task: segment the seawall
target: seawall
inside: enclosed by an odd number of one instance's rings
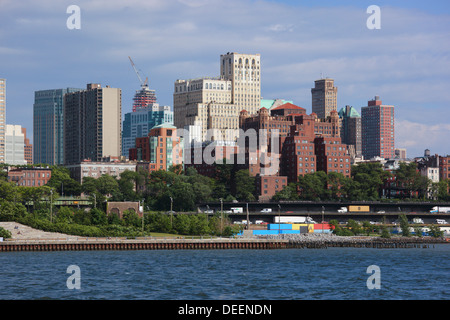
[[[66,251],[119,250],[185,250],[192,249],[196,250],[239,249],[258,249],[262,250],[275,249],[303,248],[306,249],[325,249],[331,247],[376,248],[382,249],[385,248],[429,248],[438,243],[450,243],[443,239],[407,238],[389,239],[357,238],[347,237],[348,239],[337,238],[335,239],[308,238],[298,239],[247,239],[243,238],[239,239],[216,238],[210,239],[108,239],[85,238],[80,240],[13,240],[0,242],[0,252],[25,251]]]

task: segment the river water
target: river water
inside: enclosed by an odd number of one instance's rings
[[[43,252],[0,252],[0,300],[15,300],[55,299],[70,300],[228,300],[422,300],[446,300],[450,298],[449,280],[450,272],[450,245],[440,244],[429,248],[391,249],[347,248],[259,250],[197,250],[87,251]]]

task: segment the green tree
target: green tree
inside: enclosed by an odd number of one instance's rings
[[[134,210],[125,210],[123,214],[123,218],[122,219],[124,223],[125,226],[130,226],[139,227],[141,226],[142,220]]]
[[[70,172],[67,168],[63,167],[56,166],[52,166],[52,170],[51,177],[46,186],[52,188],[59,194],[78,196],[81,194],[82,190],[81,184],[75,180],[70,177]]]
[[[238,200],[245,201],[254,201],[255,199],[255,177],[249,175],[249,170],[244,169],[236,172],[235,177],[235,181],[236,191],[235,195]]]
[[[138,197],[136,192],[139,179],[139,173],[134,171],[126,170],[120,174],[120,178],[118,181],[119,190],[123,201],[136,201]]]
[[[118,195],[120,191],[118,182],[117,181],[114,177],[105,174],[98,178],[97,181],[96,186],[97,184],[97,189],[102,195],[107,196],[113,196],[113,197]]]
[[[5,229],[2,227],[0,227],[0,237],[7,239],[7,238],[11,238],[12,236],[11,232],[10,231]]]
[[[381,190],[385,180],[391,176],[389,172],[383,170],[381,163],[359,163],[359,164],[352,166],[352,179],[351,183],[349,183],[347,191],[348,197],[351,200],[377,200],[380,198]]]
[[[444,232],[440,230],[439,226],[434,225],[430,225],[432,226],[429,226],[430,230],[429,233],[431,236],[436,238],[443,237]]]
[[[56,214],[55,221],[57,223],[64,223],[69,224],[73,222],[73,210],[68,207],[64,206],[63,206],[61,207],[60,207]]]
[[[105,225],[108,223],[108,219],[106,215],[103,211],[98,208],[93,208],[89,211],[90,215],[90,220],[92,225]]]
[[[185,214],[178,214],[174,219],[173,224],[174,228],[177,232],[178,234],[187,235],[188,235],[191,229],[191,219],[189,215]]]
[[[402,232],[402,236],[407,237],[411,236],[410,235],[410,226],[407,218],[405,214],[399,216],[400,222],[400,227]]]
[[[430,182],[428,178],[420,174],[417,169],[417,164],[413,162],[408,164],[401,162],[398,169],[395,172],[396,179],[398,188],[404,192],[402,193],[409,196],[409,198],[416,197],[420,198],[425,196],[427,192]]]
[[[360,224],[356,221],[352,219],[349,219],[347,223],[347,226],[351,231],[354,235],[358,235],[362,233],[363,231],[363,230]]]
[[[391,238],[391,234],[388,228],[384,225],[382,226],[381,227],[381,237],[384,238]]]
[[[275,194],[272,198],[273,201],[287,200],[294,201],[299,199],[299,196],[297,190],[297,184],[295,183],[289,183],[280,191]]]
[[[328,189],[327,180],[327,176],[325,172],[321,171],[317,171],[317,172],[298,177],[298,182],[297,184],[299,189],[300,195],[300,199],[307,200],[321,200],[328,199],[330,194]]]

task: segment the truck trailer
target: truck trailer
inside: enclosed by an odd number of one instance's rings
[[[364,206],[353,205],[346,207],[342,207],[339,209],[338,210],[339,213],[344,213],[351,212],[349,213],[356,212],[369,213],[370,211],[370,206]]]
[[[450,207],[449,207],[436,206],[431,209],[433,210],[430,210],[430,213],[450,213]]]
[[[316,223],[311,217],[299,216],[279,216],[281,217],[275,216],[274,221],[276,223],[307,223],[316,224]]]

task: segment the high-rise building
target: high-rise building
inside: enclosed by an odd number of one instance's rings
[[[23,165],[27,164],[25,160],[24,148],[25,144],[24,135],[22,131],[22,127],[19,125],[6,125],[5,140],[5,163],[12,165]]]
[[[6,79],[4,79],[0,78],[0,163],[5,163],[5,143],[6,116]]]
[[[244,109],[251,114],[256,114],[261,106],[261,63],[259,54],[249,54],[229,53],[220,56],[220,76],[223,78],[232,82],[232,102],[238,108],[238,113]]]
[[[361,107],[361,119],[362,141],[362,154],[367,160],[374,157],[389,158],[395,158],[395,133],[394,129],[395,125],[394,120],[394,106],[390,105],[383,105],[379,96],[377,96],[372,100],[368,102],[368,106]]]
[[[171,110],[170,106],[160,106],[156,103],[146,107],[124,115],[122,138],[122,156],[128,157],[130,149],[135,147],[136,138],[141,137],[146,137],[151,129],[155,126],[165,123],[173,124],[173,113]]]
[[[177,80],[174,85],[174,125],[180,129],[192,129],[200,126],[201,134],[200,139],[204,141],[225,140],[235,140],[237,136],[227,136],[227,129],[239,129],[239,112],[245,110],[252,114],[256,114],[261,107],[260,80],[261,73],[260,54],[241,54],[228,52],[220,57],[220,77],[206,77],[190,80]],[[215,134],[213,129],[217,130]]]
[[[65,88],[63,89],[52,89],[35,91],[35,95],[33,109],[33,142],[34,146],[33,155],[34,163],[38,163],[53,165],[64,164],[64,111],[63,113],[64,94],[84,90],[79,88]]]
[[[331,111],[337,111],[337,87],[334,86],[334,80],[329,78],[321,79],[315,81],[315,87],[311,89],[312,97],[312,112],[317,114],[318,118],[322,119],[327,117],[331,115]]]
[[[361,116],[354,107],[348,105],[339,110],[339,115],[341,122],[341,135],[342,143],[347,144],[349,147],[352,146],[353,155],[357,157],[361,157],[362,153],[361,128]]]
[[[156,95],[155,90],[153,90],[149,89],[148,85],[143,85],[140,90],[137,90],[133,99],[133,109],[132,107],[133,112],[135,112],[146,108],[156,103]]]
[[[178,80],[175,82],[174,103],[174,125],[179,129],[185,129],[194,127],[200,127],[201,137],[199,137],[202,141],[213,140],[223,140],[226,129],[238,129],[238,118],[239,116],[238,107],[232,103],[232,81],[216,78],[207,77],[191,80]],[[207,137],[208,129],[218,129],[217,134]]]
[[[24,136],[24,157],[27,164],[33,164],[33,147],[26,135],[26,128],[23,128],[22,126],[22,132]]]
[[[182,139],[176,135],[177,128],[169,123],[165,123],[154,127],[149,132],[147,137],[142,137],[136,138],[136,148],[132,148],[130,151],[130,159],[147,162],[149,164],[153,164],[153,166],[148,165],[147,168],[149,171],[158,170],[167,170],[172,166],[177,165],[181,165],[183,161],[183,156]]]
[[[102,88],[100,84],[88,84],[86,90],[71,93],[67,93],[64,97],[64,160],[65,164],[74,164],[79,163],[84,160],[99,161],[103,158],[108,157],[121,157],[121,89],[106,87]]]

